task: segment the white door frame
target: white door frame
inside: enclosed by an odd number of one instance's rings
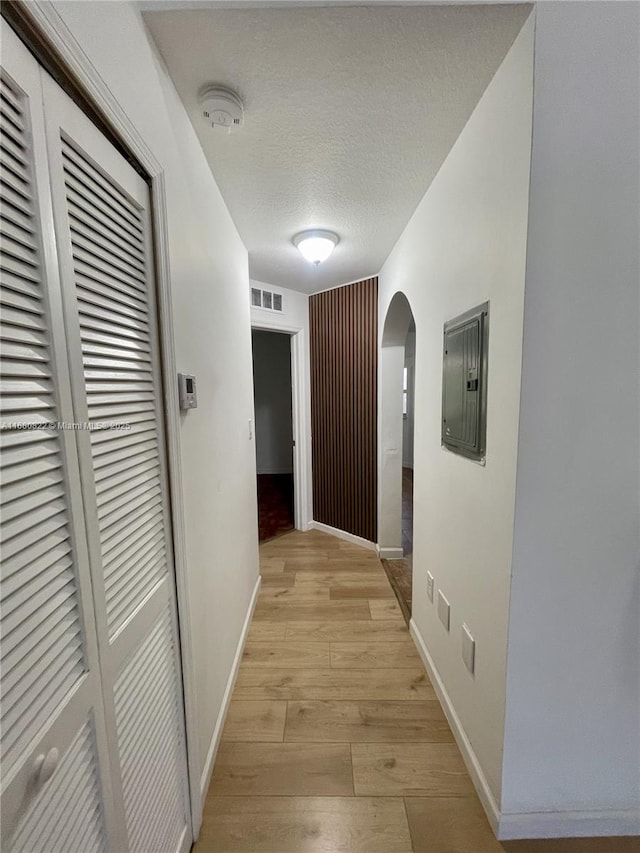
[[[307,367],[308,360],[305,356],[308,350],[307,331],[302,327],[283,324],[262,323],[258,320],[251,323],[252,330],[266,331],[290,335],[291,345],[292,420],[294,446],[293,451],[294,485],[294,520],[295,528],[302,531],[308,530],[311,519],[311,448],[309,398]]]
[[[192,830],[194,840],[198,838],[202,812],[197,735],[198,723],[195,701],[195,677],[191,639],[191,623],[189,583],[186,567],[186,551],[180,443],[180,426],[170,278],[169,249],[164,170],[84,52],[53,5],[42,0],[21,3],[21,10],[68,69],[89,102],[96,106],[151,179],[151,196],[155,254],[158,316],[162,369],[170,507],[180,633],[180,652],[184,693],[184,707]]]
[[[378,412],[378,554],[383,559],[402,559],[402,486],[403,440],[402,396],[407,332],[414,317],[409,301],[403,291],[396,291],[379,319]]]

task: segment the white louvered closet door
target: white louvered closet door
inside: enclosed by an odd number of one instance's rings
[[[43,84],[48,152],[76,419],[89,422],[95,428],[77,435],[108,732],[115,767],[114,790],[122,797],[130,853],[175,853],[189,849],[191,842],[182,693],[164,449],[162,391],[158,352],[148,185],[53,81],[45,77]]]
[[[2,572],[1,597],[1,654],[2,850],[14,853],[86,853],[120,849],[119,815],[114,811],[98,655],[75,434],[57,429],[57,422],[74,422],[64,335],[47,170],[39,67],[12,32],[5,27],[2,36],[2,64],[0,86],[0,303],[1,510]]]

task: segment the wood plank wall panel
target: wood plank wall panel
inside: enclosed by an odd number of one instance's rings
[[[377,537],[377,277],[313,295],[310,300],[311,401],[312,423],[313,505],[315,520],[375,542]]]

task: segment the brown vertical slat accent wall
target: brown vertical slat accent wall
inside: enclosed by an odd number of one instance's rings
[[[378,279],[372,278],[360,282],[313,295],[310,299],[311,408],[312,422],[313,507],[315,520],[375,542],[377,538],[377,306]]]

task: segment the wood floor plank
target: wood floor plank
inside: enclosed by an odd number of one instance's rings
[[[315,553],[311,555],[307,552],[297,554],[286,555],[284,559],[284,572],[291,571],[305,570],[310,569],[319,571],[328,568],[329,564],[329,558],[327,554],[323,554]]]
[[[404,623],[404,619],[402,612],[395,596],[391,599],[375,600],[370,600],[369,604],[370,608],[371,618],[376,621],[380,620],[401,619]]]
[[[382,643],[372,642],[365,643],[353,642],[340,643],[336,642],[330,644],[331,667],[340,668],[407,668],[424,672],[424,667],[415,647],[408,637],[405,642]]]
[[[263,668],[275,667],[290,667],[321,668],[330,666],[330,646],[328,642],[310,642],[290,641],[247,642],[243,654],[241,666],[256,664]]]
[[[260,574],[264,582],[265,578],[276,577],[283,578],[285,575],[283,568],[278,567],[274,567],[267,565],[260,565]]]
[[[335,573],[374,573],[378,575],[385,572],[379,560],[359,560],[327,558],[319,561],[312,558],[302,561],[298,559],[289,558],[284,561],[284,573],[292,572]]]
[[[394,599],[394,594],[390,586],[379,584],[377,585],[366,582],[359,585],[347,585],[339,583],[330,587],[330,600],[335,601],[341,600],[364,599],[379,599],[383,600],[388,599]]]
[[[273,571],[283,572],[285,563],[284,559],[280,558],[272,558],[264,556],[260,556],[260,567],[262,571],[266,569]]]
[[[290,701],[288,705],[284,738],[289,742],[349,742],[353,744],[364,742],[411,742],[415,744],[422,742],[453,742],[453,736],[438,701],[339,701],[335,700],[321,701],[306,700],[302,701]]]
[[[254,614],[256,620],[265,619],[276,621],[305,621],[309,620],[328,621],[343,621],[348,620],[361,621],[370,620],[370,611],[367,601],[333,601],[313,603],[289,603],[258,601]]]
[[[272,668],[242,665],[239,671],[233,696],[242,699],[321,700],[414,700],[434,700],[436,695],[423,668],[367,669],[346,669]]]
[[[253,741],[258,742],[281,742],[283,738],[286,713],[286,702],[270,700],[250,701],[241,700],[234,692],[234,698],[230,703],[221,740],[245,742]]]
[[[287,623],[285,636],[287,641],[299,639],[303,640],[344,642],[357,641],[391,642],[408,638],[409,634],[404,621],[392,620],[365,620],[343,621],[337,620],[333,621],[312,620],[298,621],[292,616],[292,620]]]
[[[259,602],[293,602],[305,604],[310,604],[320,602],[328,602],[330,599],[330,588],[318,587],[308,587],[282,586],[275,584],[270,584],[261,588]]]
[[[342,578],[334,573],[327,572],[324,576],[320,573],[311,575],[307,572],[296,572],[294,588],[301,591],[305,590],[324,589],[328,590],[335,589],[352,589],[360,591],[366,587],[373,589],[377,592],[383,592],[393,598],[393,592],[386,577],[376,577],[366,574],[352,574],[347,577]]]
[[[372,584],[383,587],[391,592],[391,588],[384,571],[382,569],[369,572],[335,571],[320,572],[305,570],[295,571],[295,588],[315,588],[324,587],[328,588],[339,585],[359,587],[365,584]],[[283,574],[292,574],[284,572]]]
[[[286,623],[280,622],[270,622],[266,620],[262,620],[258,622],[252,620],[247,639],[247,645],[256,642],[261,642],[282,641],[285,639],[286,627]]]
[[[458,749],[454,743],[356,743],[352,744],[355,789],[358,796],[472,796],[474,790]]]
[[[401,799],[322,797],[273,797],[212,797],[207,801],[200,837],[193,853],[413,853],[405,810]]]
[[[216,759],[209,793],[211,797],[226,795],[299,796],[354,796],[350,750],[349,744],[240,743],[222,742]]]
[[[275,571],[269,574],[264,574],[261,569],[262,582],[261,580],[261,594],[266,588],[275,587],[283,588],[285,587],[292,588],[295,583],[295,573],[285,573],[281,571]]]
[[[474,853],[504,853],[504,848],[496,839],[489,825],[481,805],[475,796],[468,797],[453,797],[407,798],[405,802],[412,840],[415,853],[432,853],[442,851],[449,853],[468,853],[472,841]]]

